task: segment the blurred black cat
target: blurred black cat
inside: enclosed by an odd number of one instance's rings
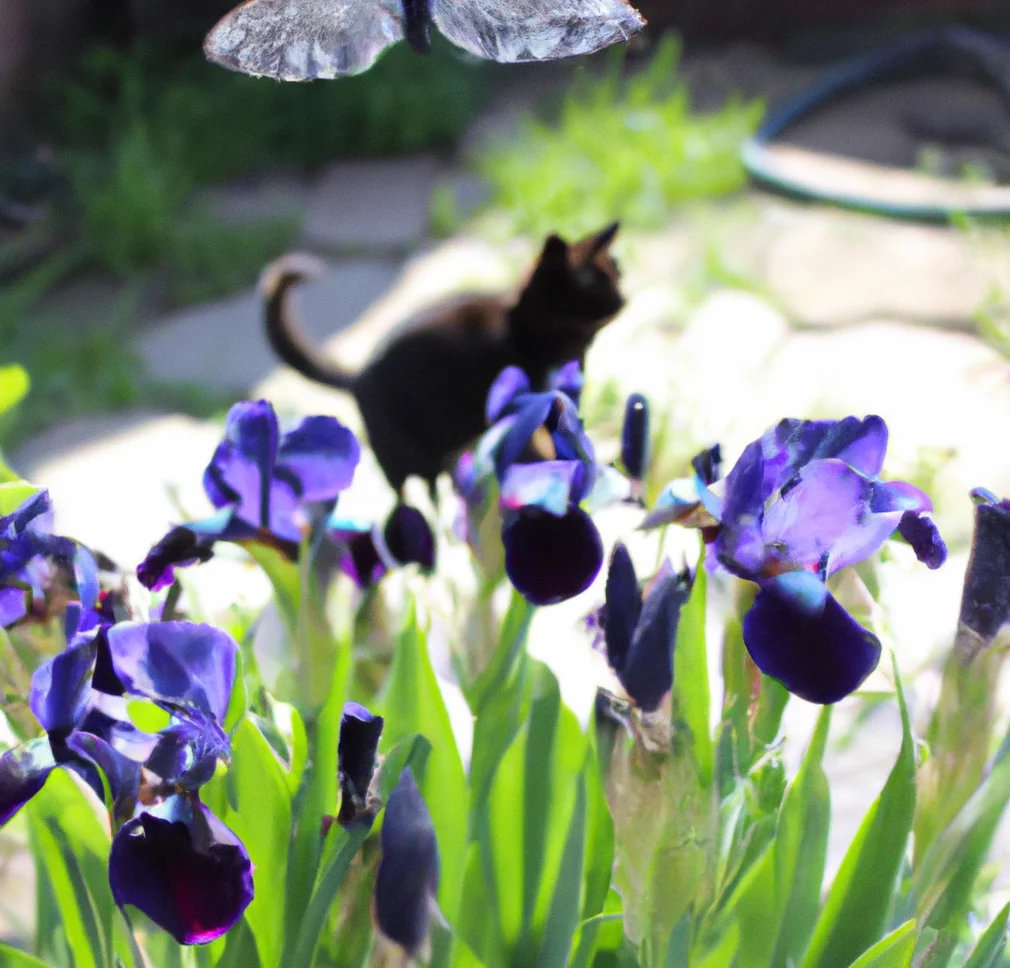
[[[410,474],[419,475],[433,488],[436,477],[485,430],[485,399],[495,378],[506,366],[517,365],[527,373],[534,388],[543,388],[550,370],[575,359],[581,363],[594,337],[625,305],[618,287],[620,273],[608,249],[619,228],[617,223],[573,245],[551,234],[528,280],[515,301],[500,295],[469,295],[435,306],[403,324],[358,374],[347,373],[336,362],[322,356],[304,336],[288,302],[291,286],[315,273],[316,261],[296,254],[280,258],[263,275],[267,335],[275,351],[289,365],[311,379],[352,393],[358,403],[374,453],[391,485],[399,491]]]

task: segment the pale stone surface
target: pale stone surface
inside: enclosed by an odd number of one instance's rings
[[[892,318],[970,327],[973,315],[988,293],[989,277],[966,236],[955,229],[915,225],[869,216],[823,209],[794,209],[792,224],[779,231],[769,245],[766,279],[771,290],[782,300],[788,312],[800,322],[818,325],[834,325],[874,318]]]
[[[141,337],[140,348],[151,377],[168,382],[193,383],[224,392],[243,392],[272,372],[276,366],[276,355],[270,347],[263,330],[261,297],[255,289],[233,298],[180,311],[156,323]],[[325,339],[352,323],[376,299],[385,291],[395,277],[396,264],[382,259],[353,259],[333,264],[321,277],[302,284],[297,297],[303,309],[307,332],[314,339]]]
[[[308,209],[313,187],[304,176],[297,174],[279,173],[255,177],[206,189],[198,195],[198,200],[207,205],[210,211],[217,219],[228,222],[246,223],[253,220],[286,217],[304,219]]]
[[[305,236],[309,244],[336,249],[384,248],[389,249],[409,249],[417,245],[428,232],[431,194],[444,167],[434,157],[418,156],[400,159],[337,162],[327,168],[318,180],[311,194]]]
[[[37,440],[12,457],[15,468],[30,480],[49,489],[55,508],[55,529],[103,551],[127,569],[139,562],[156,540],[181,519],[180,508],[195,517],[212,510],[201,487],[202,473],[220,438],[221,426],[176,415],[167,416],[139,414],[96,418],[68,424]]]

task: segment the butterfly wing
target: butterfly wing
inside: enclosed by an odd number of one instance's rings
[[[359,73],[369,68],[385,48],[404,37],[400,0],[247,0],[220,20],[206,37],[204,51],[209,60],[236,71],[288,81],[296,81],[335,77]]]
[[[505,63],[550,60],[590,53],[629,38],[645,25],[644,18],[625,0],[432,0],[432,18],[442,33],[457,45],[478,56]]]

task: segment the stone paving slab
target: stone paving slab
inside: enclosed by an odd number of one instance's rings
[[[168,382],[195,383],[216,391],[242,393],[276,368],[276,357],[263,332],[261,298],[255,288],[229,299],[180,311],[155,323],[140,339],[140,349],[151,377]],[[354,322],[395,280],[397,268],[393,261],[372,258],[347,260],[336,263],[320,278],[306,283],[299,290],[298,299],[303,311],[307,330],[313,339],[325,339]]]
[[[799,322],[814,325],[840,325],[876,317],[964,327],[972,327],[973,315],[985,298],[991,281],[988,269],[966,235],[950,228],[914,224],[842,211],[795,208],[791,219],[777,231],[768,249],[764,278],[787,312]]]
[[[432,156],[415,156],[410,158],[337,162],[327,167],[317,179],[309,200],[305,237],[309,245],[336,250],[384,249],[397,251],[411,249],[422,241],[429,228],[431,193],[447,167]]]

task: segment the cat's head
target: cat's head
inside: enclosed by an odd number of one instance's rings
[[[615,222],[603,229],[571,245],[555,233],[547,237],[531,281],[541,281],[547,290],[545,294],[550,302],[582,318],[588,323],[597,323],[611,318],[623,308],[624,301],[619,288],[620,274],[616,261],[610,252],[610,247],[619,229],[619,223]]]
[[[609,249],[620,227],[616,222],[576,243],[569,243],[556,234],[550,235],[545,241],[541,254],[513,312],[513,332],[525,354],[544,357],[541,362],[555,364],[582,357],[597,332],[624,307],[624,300],[619,288],[620,272]]]

